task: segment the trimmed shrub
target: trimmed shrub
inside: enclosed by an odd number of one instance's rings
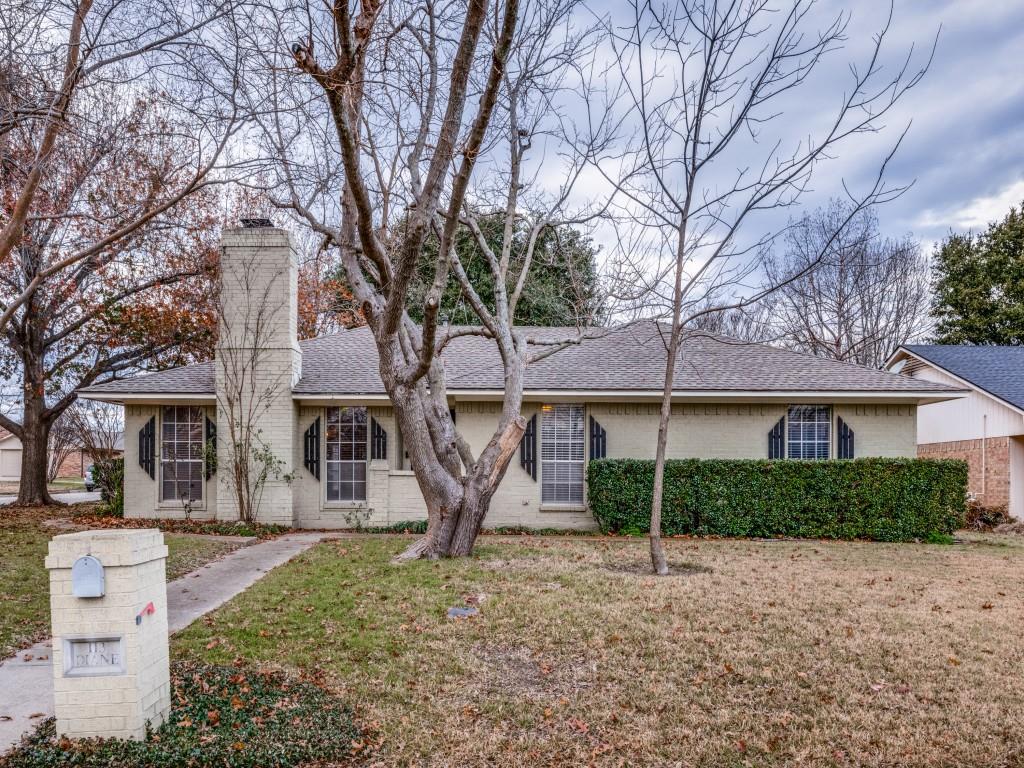
[[[958,460],[864,458],[838,461],[752,460],[671,460],[666,462],[662,528],[664,535],[715,535],[735,537],[785,537],[877,540],[882,541],[944,540],[964,523],[967,492],[967,464]],[[603,459],[588,463],[589,504],[603,532],[641,534],[648,531],[655,462],[649,460]]]

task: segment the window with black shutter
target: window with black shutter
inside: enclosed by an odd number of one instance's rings
[[[319,482],[320,478],[320,440],[321,418],[318,416],[311,426],[305,431],[304,436],[303,461],[305,469],[311,473]]]
[[[585,472],[586,424],[584,417],[584,407],[580,404],[554,404],[542,406],[541,440],[542,480],[542,504],[563,505],[583,505],[585,496],[584,486]]]
[[[520,460],[521,466],[531,477],[535,482],[537,478],[537,469],[536,456],[537,450],[536,413],[527,423],[526,429],[520,443]]]
[[[837,456],[840,459],[853,459],[855,456],[854,431],[841,418],[837,418],[837,431],[838,435]]]
[[[591,416],[589,419],[590,431],[590,459],[601,459],[606,457],[607,447],[607,437],[605,429]]]
[[[376,420],[371,418],[371,460],[387,460],[387,433]]]
[[[828,459],[830,455],[830,445],[831,407],[823,405],[797,405],[788,407],[787,425],[786,456],[791,459]]]
[[[785,417],[782,417],[768,433],[768,459],[781,459],[784,457],[785,441]]]
[[[155,459],[156,419],[154,415],[139,431],[139,466],[148,474],[151,479],[155,479]]]
[[[369,451],[369,419],[367,407],[333,407],[327,409],[325,440],[326,497],[327,501],[365,501],[367,492],[367,471]]]
[[[161,493],[161,501],[197,502],[203,499],[203,479],[206,471],[204,449],[205,414],[200,406],[166,406],[162,409],[160,451]]]
[[[217,465],[216,461],[217,435],[216,423],[206,416],[205,425],[205,478],[207,481],[211,479],[216,470]]]

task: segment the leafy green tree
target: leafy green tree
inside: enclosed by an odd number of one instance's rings
[[[515,321],[518,325],[539,326],[581,326],[600,325],[605,320],[596,260],[599,250],[586,235],[569,225],[560,225],[541,230],[521,299],[517,305]],[[487,306],[494,307],[494,279],[485,257],[468,228],[463,227],[456,233],[455,246],[471,283]],[[437,256],[437,239],[431,236],[426,243],[408,291],[408,311],[413,320],[421,323],[425,295],[432,282]],[[440,320],[455,325],[479,325],[479,319],[468,302],[457,280],[450,277],[441,301]],[[480,216],[478,223],[493,251],[500,254],[503,239],[504,211]],[[522,226],[513,231],[510,274],[519,275],[527,248],[528,227]],[[344,309],[358,310],[351,302],[351,295],[339,270],[340,289],[336,303]]]
[[[934,297],[931,312],[936,321],[934,342],[946,344],[1018,345],[1024,343],[1024,205],[1020,210],[1013,208],[1002,221],[991,224],[984,233],[951,234],[936,250],[933,267]]]

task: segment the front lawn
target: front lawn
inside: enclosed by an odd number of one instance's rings
[[[1024,734],[1019,724],[1024,658],[1024,548],[1020,538],[973,534],[967,543],[949,546],[677,539],[666,543],[676,575],[662,580],[647,575],[644,541],[547,539],[483,539],[476,559],[392,566],[388,561],[407,541],[362,539],[324,543],[271,574],[208,618],[175,637],[171,651],[177,658],[223,664],[239,658],[258,667],[291,669],[322,680],[353,705],[368,742],[379,744],[371,763],[449,765],[1009,765],[1024,762]],[[449,606],[480,605],[480,614],[469,619],[446,619]]]
[[[0,510],[0,628],[0,660],[49,634],[49,577],[44,565],[49,540],[55,535],[76,529],[71,514],[81,507],[21,508],[2,506]],[[236,548],[239,543],[168,534],[164,534],[169,550],[167,565],[169,579],[177,578]],[[55,521],[70,527],[64,529],[46,525],[47,521]]]

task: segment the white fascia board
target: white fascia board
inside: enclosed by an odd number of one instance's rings
[[[916,403],[920,405],[966,397],[970,389],[955,392],[913,391],[770,391],[705,390],[672,392],[672,401],[707,402],[735,401],[740,402],[778,401],[792,403],[834,402],[859,403]],[[638,390],[528,390],[523,395],[524,402],[564,402],[585,401],[658,402],[661,398],[661,392]],[[216,404],[216,397],[212,394],[180,393],[114,393],[83,390],[78,394],[85,399],[122,404],[158,404],[172,402],[179,403]],[[292,398],[303,405],[334,405],[389,404],[391,399],[384,393],[336,396],[324,394],[312,395],[297,393]],[[465,402],[501,400],[503,393],[499,390],[449,390],[447,394],[452,400]]]
[[[304,406],[333,405],[353,405],[376,404],[390,405],[390,397],[385,393],[354,395],[339,395],[335,396],[326,394],[305,394],[297,393],[293,395],[293,400]]]
[[[790,403],[838,402],[855,403],[909,403],[924,404],[967,397],[968,392],[902,391],[857,392],[845,391],[741,391],[729,390],[715,391],[701,390],[697,391],[676,391],[672,393],[673,401],[708,402],[734,401],[747,402],[780,401]],[[658,402],[661,398],[661,392],[639,390],[526,390],[523,397],[524,402],[568,402],[581,401]],[[390,401],[386,394],[351,395],[341,396],[295,394],[294,398],[304,405],[355,405]],[[489,401],[502,400],[501,390],[450,390],[446,394],[456,402]]]
[[[91,392],[87,390],[80,390],[78,394],[82,399],[119,404],[161,404],[170,402],[192,404],[216,404],[216,398],[213,394],[190,393],[131,393]]]

